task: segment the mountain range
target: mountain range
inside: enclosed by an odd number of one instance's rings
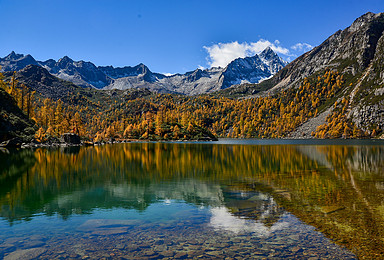
[[[152,91],[163,93],[175,93],[191,95],[198,94],[207,93],[227,88],[233,85],[244,83],[258,83],[271,77],[287,64],[269,47],[258,55],[250,57],[240,58],[234,60],[224,68],[216,67],[203,70],[199,69],[183,74],[176,74],[168,76],[163,74],[151,72],[149,68],[143,64],[132,67],[97,66],[90,62],[80,61],[74,61],[66,56],[56,61],[52,59],[45,61],[37,61],[30,55],[17,54],[13,51],[7,56],[0,59],[0,65],[4,72],[11,71],[19,71],[25,68],[29,65],[36,65],[45,69],[51,74],[61,79],[72,82],[76,85],[83,87],[93,87],[99,89],[115,89],[146,88]]]

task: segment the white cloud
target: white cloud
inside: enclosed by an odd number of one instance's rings
[[[256,42],[246,43],[248,42],[240,43],[236,41],[228,43],[221,43],[215,44],[211,46],[204,46],[204,48],[208,53],[209,57],[207,58],[208,64],[212,67],[224,67],[230,63],[233,60],[237,58],[243,58],[249,56],[253,56],[261,52],[268,47],[271,47],[273,51],[279,54],[288,55],[290,50],[281,46],[279,41],[277,40],[273,43],[267,40],[261,39]]]
[[[236,217],[229,212],[227,208],[223,207],[214,207],[210,209],[211,213],[210,226],[217,230],[222,230],[231,232],[236,234],[252,232],[254,236],[264,237],[271,235],[274,231],[288,229],[290,225],[288,221],[283,221],[283,216],[279,221],[275,223],[270,227],[266,226],[261,220],[254,220]]]
[[[307,43],[298,43],[296,44],[292,46],[291,45],[291,49],[295,51],[306,52],[312,49],[313,49],[314,46],[311,45]]]
[[[211,46],[206,46],[202,47],[208,52],[207,62],[208,66],[213,67],[224,67],[232,61],[237,58],[242,58],[252,56],[261,52],[266,48],[269,47],[278,54],[284,59],[289,62],[293,60],[297,57],[310,50],[315,47],[307,43],[298,43],[288,48],[282,46],[279,40],[275,40],[273,43],[267,40],[261,39],[256,42],[247,42],[239,43],[238,41],[226,43],[218,43]]]

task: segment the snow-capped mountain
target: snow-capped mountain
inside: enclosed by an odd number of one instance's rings
[[[233,61],[224,68],[212,68],[203,70],[199,69],[183,74],[176,74],[169,76],[163,74],[151,72],[148,67],[142,64],[132,67],[128,66],[124,67],[102,66],[97,67],[92,62],[78,61],[74,61],[66,56],[56,61],[52,59],[45,61],[36,61],[32,56],[12,53],[5,57],[0,59],[0,65],[3,71],[17,71],[22,69],[29,65],[38,65],[49,71],[52,75],[65,80],[70,81],[79,86],[86,87],[94,87],[100,89],[114,89],[147,88],[153,91],[165,93],[178,93],[190,95],[213,92],[214,91],[227,88],[233,85],[244,83],[257,83],[265,79],[269,78],[286,65],[287,63],[280,58],[271,48],[267,48],[261,53],[252,57],[239,58]]]
[[[284,67],[287,63],[280,58],[272,49],[268,47],[261,53],[252,57],[238,58],[233,61],[224,69],[222,73],[223,81],[221,87],[221,89],[227,88],[233,85],[237,85],[243,83],[258,83],[265,79],[269,78]]]

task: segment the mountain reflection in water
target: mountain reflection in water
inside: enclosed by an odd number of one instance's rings
[[[251,232],[260,236],[268,236],[271,232],[287,227],[288,223],[284,220],[288,210],[306,223],[314,226],[334,241],[349,248],[360,257],[376,258],[384,255],[384,187],[384,145],[251,145],[187,143],[130,143],[90,147],[28,150],[8,153],[0,152],[0,216],[12,225],[21,221],[27,221],[38,215],[52,216],[56,214],[66,220],[75,214],[90,214],[97,209],[132,209],[144,212],[151,205],[161,202],[183,201],[197,207],[209,208],[211,214],[209,225],[214,228],[234,233]]]

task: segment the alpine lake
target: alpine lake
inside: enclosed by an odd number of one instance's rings
[[[6,150],[0,150],[0,259],[237,259],[384,259],[384,141],[376,140],[242,140],[224,139],[217,142],[136,142],[89,147],[71,147]]]

